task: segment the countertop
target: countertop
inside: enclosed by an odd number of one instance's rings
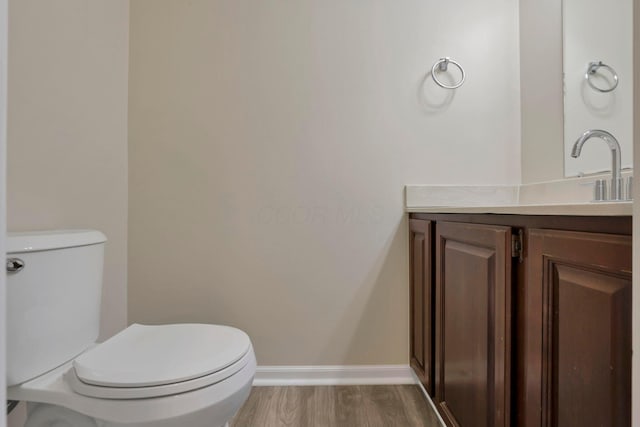
[[[632,215],[633,202],[616,202],[614,203],[584,203],[562,204],[523,204],[488,206],[441,206],[419,207],[407,207],[405,212],[414,213],[464,213],[487,214],[505,214],[528,215],[558,215],[581,216],[628,216]]]
[[[405,187],[405,211],[409,213],[463,213],[486,214],[538,215],[593,216],[632,216],[633,201],[615,202],[591,202],[594,177],[587,177],[524,185],[488,186],[410,185]]]

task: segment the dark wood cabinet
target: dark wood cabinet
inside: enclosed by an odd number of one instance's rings
[[[432,321],[433,315],[432,261],[432,249],[433,245],[432,232],[432,222],[424,220],[410,220],[410,258],[411,262],[410,283],[411,304],[410,309],[410,364],[416,374],[429,394],[433,396],[433,355],[432,351],[433,335]]]
[[[595,426],[604,427],[630,427],[631,389],[631,278],[632,253],[630,236],[621,236],[533,229],[528,232],[528,254],[524,306],[526,321],[523,326],[525,342],[523,360],[526,387],[522,404],[524,426],[563,427]]]
[[[510,392],[511,256],[511,227],[457,223],[439,222],[436,227],[436,249],[435,394],[435,403],[447,425],[466,427],[509,427]]]
[[[568,427],[581,426],[630,427],[631,401],[631,263],[631,217],[571,217],[464,214],[411,214],[411,365],[430,394],[447,426],[474,427]]]

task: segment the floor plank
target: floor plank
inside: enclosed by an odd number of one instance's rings
[[[231,423],[231,427],[439,427],[437,417],[417,386],[407,385],[386,385],[384,386],[306,386],[284,387],[254,387],[246,403]]]

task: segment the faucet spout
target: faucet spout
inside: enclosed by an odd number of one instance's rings
[[[611,170],[612,174],[611,189],[611,200],[622,200],[621,169],[621,151],[619,141],[610,133],[603,130],[594,129],[584,132],[582,136],[576,140],[572,149],[571,156],[574,158],[578,158],[581,153],[583,145],[590,139],[596,137],[606,142],[611,152],[612,158],[612,165]]]

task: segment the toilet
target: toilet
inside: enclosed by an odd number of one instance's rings
[[[99,327],[105,235],[94,230],[66,230],[45,232],[9,233],[7,244],[7,399],[28,402],[26,427],[62,427],[225,427],[248,398],[256,368],[256,360],[250,339],[243,331],[227,326],[203,324],[145,325],[134,324],[102,343],[96,343]]]

